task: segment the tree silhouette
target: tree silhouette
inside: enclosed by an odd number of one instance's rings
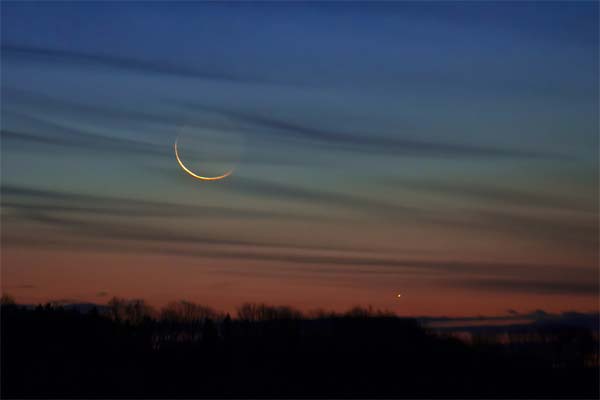
[[[3,297],[1,305],[1,393],[2,398],[61,397],[154,397],[418,397],[513,397],[598,398],[598,336],[589,330],[564,326],[530,326],[500,334],[480,334],[470,343],[423,329],[414,318],[401,318],[384,311],[356,307],[344,313],[317,311],[305,315],[290,307],[250,303],[240,305],[236,318],[187,301],[172,302],[157,312],[143,301],[113,298],[105,309],[84,313],[49,304],[28,308],[17,305],[10,297]]]

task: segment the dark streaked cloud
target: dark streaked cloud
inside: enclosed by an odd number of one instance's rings
[[[4,145],[11,146],[12,142],[26,142],[55,146],[59,146],[83,149],[83,150],[96,152],[101,151],[113,153],[122,152],[165,157],[171,155],[165,148],[161,148],[157,146],[139,141],[124,140],[124,139],[106,136],[95,135],[91,135],[84,132],[64,127],[60,128],[55,125],[61,132],[61,136],[49,136],[39,135],[32,133],[20,132],[1,129],[0,136],[6,141]]]
[[[151,123],[162,125],[171,125],[181,123],[181,117],[167,112],[147,112],[132,104],[132,109],[120,108],[106,104],[100,106],[96,104],[85,103],[80,100],[64,100],[58,92],[52,95],[4,86],[2,90],[2,97],[5,103],[3,111],[15,109],[17,105],[38,109],[48,110],[47,111],[89,116],[109,121],[130,122],[132,121],[145,124]]]
[[[280,211],[211,206],[189,205],[184,204],[105,196],[99,195],[80,194],[53,190],[37,189],[13,185],[2,185],[0,189],[3,197],[1,206],[24,212],[34,212],[47,214],[53,212],[63,212],[98,214],[117,216],[142,217],[146,216],[157,217],[196,217],[209,218],[213,217],[232,218],[276,218],[310,220],[327,220],[327,216],[314,216]]]
[[[539,264],[511,262],[473,261],[442,259],[422,259],[387,256],[377,256],[367,251],[355,248],[347,249],[338,247],[316,246],[262,242],[198,234],[186,235],[171,233],[156,227],[85,221],[37,215],[31,215],[32,219],[48,225],[67,229],[79,239],[86,237],[93,239],[93,242],[77,242],[71,237],[62,239],[58,236],[51,239],[37,240],[5,235],[2,242],[6,245],[31,245],[51,247],[88,248],[105,251],[148,253],[185,257],[250,261],[279,262],[278,271],[283,273],[290,264],[303,265],[302,271],[311,266],[318,266],[311,272],[320,273],[330,273],[381,274],[423,273],[432,278],[439,279],[436,274],[442,272],[452,274],[463,282],[469,276],[473,277],[480,276],[497,278],[523,276],[539,276],[556,278],[568,270],[571,278],[586,282],[594,278],[595,270],[569,265]],[[444,281],[440,284],[453,286],[458,285],[455,281]],[[331,250],[343,253],[334,255],[322,252]],[[144,242],[160,242],[161,246],[144,244]],[[181,244],[198,246],[181,248]],[[293,250],[303,250],[299,253]]]
[[[61,134],[57,135],[48,135],[4,129],[0,129],[0,135],[7,150],[11,150],[18,145],[23,150],[36,151],[30,147],[21,146],[22,143],[29,144],[39,144],[49,146],[59,146],[81,150],[94,153],[101,152],[113,154],[118,153],[128,153],[134,155],[151,156],[155,161],[157,157],[164,159],[172,159],[174,167],[176,166],[175,159],[172,149],[172,143],[167,143],[160,145],[143,141],[127,140],[110,136],[95,135],[83,130],[67,127],[55,123],[43,122]],[[296,166],[306,165],[303,161],[290,159],[276,154],[267,154],[255,155],[243,154],[243,163],[259,165]],[[230,162],[238,160],[211,154],[205,161],[216,162]],[[163,168],[152,165],[148,167],[158,170]],[[173,168],[171,172],[177,168]]]
[[[319,189],[310,189],[299,186],[272,182],[260,179],[233,176],[229,182],[225,182],[225,185],[232,190],[263,197],[277,198],[292,201],[302,202],[355,210],[361,212],[366,212],[373,215],[382,214],[388,217],[394,217],[399,215],[425,218],[425,213],[418,208],[396,204],[341,192],[335,192]]]
[[[443,181],[404,181],[393,178],[383,181],[387,184],[391,183],[400,187],[409,189],[437,194],[447,195],[464,198],[468,198],[505,205],[507,204],[519,206],[551,208],[571,210],[595,211],[584,207],[570,199],[512,189],[511,188],[463,182]]]
[[[464,273],[482,276],[493,276],[550,275],[557,276],[566,270],[570,271],[571,276],[581,279],[591,279],[595,273],[589,269],[566,265],[539,265],[528,263],[451,260],[445,259],[433,260],[415,259],[392,257],[375,257],[371,255],[360,255],[350,254],[346,256],[319,254],[287,254],[259,253],[243,251],[200,251],[180,249],[172,249],[164,247],[156,250],[161,253],[183,256],[265,261],[274,261],[284,263],[322,265],[317,271],[328,272],[327,266],[382,268],[378,269],[365,269],[361,273],[370,274],[392,274],[407,272],[416,272],[429,273],[445,272],[464,277]],[[336,270],[337,274],[342,271]]]
[[[37,135],[29,133],[18,132],[4,129],[0,129],[0,135],[5,142],[4,143],[6,146],[6,140],[11,141],[18,141],[31,142],[45,144],[50,145],[73,146],[78,144],[70,140],[60,138]]]
[[[163,107],[153,112],[145,112],[132,105],[135,109],[118,108],[105,105],[100,106],[74,101],[66,101],[58,97],[3,86],[2,97],[4,102],[2,112],[4,118],[9,117],[21,122],[33,123],[38,128],[24,132],[22,128],[14,129],[2,129],[1,134],[7,145],[12,147],[13,143],[33,143],[74,148],[95,152],[100,151],[139,154],[153,157],[174,158],[172,151],[172,142],[182,127],[199,130],[232,128],[222,121],[215,121],[203,115],[192,117],[175,113]],[[252,153],[244,152],[242,156],[242,163],[274,165],[306,165],[306,160],[295,160],[287,156],[271,152]],[[111,126],[132,126],[136,128],[128,128],[133,131],[144,131],[149,126],[161,132],[168,132],[171,137],[157,143],[144,140],[119,137],[111,134]],[[74,115],[99,121],[100,132],[93,132],[78,126],[68,126],[46,116],[54,117],[58,115],[73,121]],[[218,155],[210,155],[210,161],[222,161]],[[247,133],[244,129],[238,128],[240,135]],[[324,162],[312,160],[311,165]]]
[[[511,315],[491,316],[484,315],[476,316],[453,317],[443,316],[425,316],[415,317],[423,324],[433,326],[442,324],[450,329],[459,329],[471,326],[476,322],[478,327],[486,327],[486,322],[491,327],[498,327],[497,322],[505,322],[506,325],[521,325],[526,324],[545,325],[580,326],[595,330],[600,329],[600,313],[596,312],[582,312],[566,311],[559,313],[550,313],[539,309],[526,313],[508,313]]]
[[[171,151],[170,147],[157,145],[146,141],[93,133],[87,130],[70,126],[45,119],[28,115],[14,114],[34,122],[45,129],[37,129],[41,131],[48,130],[55,133],[51,135],[45,134],[2,129],[0,133],[2,137],[12,141],[32,142],[50,145],[55,145],[69,147],[75,147],[94,152],[101,151],[108,151],[112,153],[129,153],[165,157],[171,156]]]
[[[171,231],[164,229],[151,228],[145,225],[138,225],[117,223],[101,222],[93,222],[85,219],[67,218],[48,215],[37,212],[33,212],[28,215],[28,219],[45,224],[67,229],[75,233],[99,238],[108,237],[121,240],[145,241],[152,242],[175,243],[223,245],[238,246],[264,246],[271,247],[276,244],[262,244],[256,241],[218,237],[214,235],[189,234]]]
[[[251,240],[239,240],[227,238],[218,238],[213,235],[185,234],[167,231],[163,228],[153,229],[142,224],[137,224],[129,218],[126,222],[116,223],[100,222],[85,217],[91,215],[103,215],[109,217],[117,217],[121,221],[123,217],[156,217],[207,218],[294,219],[304,221],[326,221],[329,217],[304,214],[289,213],[282,211],[261,210],[212,206],[200,206],[105,196],[71,193],[51,190],[35,189],[12,185],[1,185],[2,207],[6,210],[16,211],[16,217],[64,228],[93,237],[111,237],[126,240],[152,241],[230,245],[300,248],[304,249],[312,247],[290,243],[285,245],[274,243],[263,243]],[[315,246],[319,249],[333,249],[328,246]]]
[[[83,66],[88,66],[107,67],[127,70],[140,73],[151,74],[172,75],[181,77],[228,81],[237,82],[258,82],[254,80],[249,80],[230,74],[223,73],[222,71],[216,71],[202,70],[160,61],[150,61],[120,57],[108,54],[90,53],[52,48],[47,48],[28,46],[23,46],[15,44],[3,43],[1,49],[4,55],[28,58],[34,57],[41,61],[60,63],[66,63],[79,64]]]
[[[568,219],[551,216],[543,216],[528,214],[519,214],[501,210],[476,210],[471,213],[476,218],[469,223],[472,228],[487,229],[491,228],[501,232],[534,238],[551,242],[566,242],[596,252],[600,230],[597,224],[597,216],[593,214],[584,219],[567,218]]]
[[[63,204],[55,201],[67,202],[73,211],[88,211],[94,213],[112,213],[116,215],[127,214],[133,216],[163,216],[192,215],[235,217],[274,218],[279,217],[293,219],[319,220],[323,221],[339,219],[322,215],[298,214],[284,212],[253,210],[226,207],[204,206],[190,206],[134,199],[112,198],[105,196],[85,195],[46,190],[33,189],[11,185],[2,185],[2,193],[8,196],[25,196],[30,198],[49,199],[56,203],[46,201],[41,209],[49,211],[68,211]],[[223,181],[221,185],[224,189],[266,198],[273,198],[353,210],[362,213],[392,217],[401,215],[412,218],[429,219],[434,218],[418,208],[404,206],[339,192],[331,192],[318,189],[310,189],[299,186],[272,182],[260,179],[232,176],[229,180]],[[4,204],[27,209],[27,203],[16,203],[9,198],[4,200]]]
[[[303,139],[321,144],[325,143],[341,150],[378,153],[391,155],[404,156],[438,157],[451,158],[459,157],[478,158],[537,158],[560,159],[565,157],[558,154],[547,154],[532,150],[514,149],[497,147],[413,139],[400,136],[392,137],[377,136],[372,133],[353,134],[346,132],[332,131],[313,127],[299,123],[265,116],[258,113],[244,112],[213,107],[201,104],[183,103],[184,107],[194,110],[199,110],[221,114],[260,128],[261,132],[270,131],[279,139],[285,138],[280,133],[286,133],[288,139]]]
[[[5,288],[12,289],[36,289],[37,287],[36,285],[24,283],[25,284],[20,284],[16,285],[8,286]]]
[[[400,217],[405,220],[409,220],[441,225],[462,227],[470,229],[474,228],[522,235],[546,239],[571,240],[580,241],[585,243],[596,242],[598,237],[598,230],[595,219],[592,213],[587,220],[563,219],[552,216],[542,216],[518,214],[503,210],[473,209],[462,209],[454,211],[431,209],[427,210],[417,207],[398,204],[341,193],[331,192],[320,190],[310,190],[299,187],[268,182],[261,180],[234,177],[228,184],[236,190],[261,196],[272,196],[294,201],[303,201],[311,203],[322,203],[334,206],[366,211],[373,215],[380,214],[388,218],[394,219]],[[570,203],[549,200],[548,204],[560,204],[566,207]],[[521,200],[526,199],[527,195],[523,194]]]
[[[538,215],[517,213],[501,209],[464,208],[456,209],[429,209],[377,200],[349,194],[319,190],[311,190],[300,187],[246,178],[234,178],[226,184],[234,190],[263,197],[274,197],[287,200],[332,206],[337,209],[344,208],[366,213],[371,216],[379,216],[391,221],[416,221],[421,223],[456,228],[468,231],[483,231],[553,242],[565,242],[589,249],[592,245],[596,248],[599,232],[595,216],[591,213],[585,218],[564,218],[554,215]],[[569,203],[558,200],[554,203],[550,199],[548,203],[567,207]],[[520,200],[527,198],[525,193]]]
[[[494,210],[466,210],[462,213],[437,210],[426,210],[415,207],[399,205],[340,192],[332,192],[242,177],[234,177],[228,182],[223,182],[222,188],[253,196],[317,205],[324,210],[332,207],[337,210],[348,210],[354,212],[354,216],[334,216],[318,213],[266,210],[232,207],[191,205],[94,195],[87,195],[29,188],[11,185],[2,185],[3,207],[14,210],[25,216],[39,220],[59,222],[62,217],[68,225],[73,218],[65,218],[65,212],[74,215],[78,221],[83,214],[94,215],[138,217],[238,218],[251,219],[285,219],[290,220],[351,222],[361,214],[393,221],[417,221],[425,224],[440,225],[468,231],[478,230],[546,241],[566,243],[585,249],[595,248],[598,235],[598,230],[593,221],[582,221],[558,219],[554,217],[523,215]],[[62,213],[60,217],[52,216],[57,213]]]
[[[505,292],[508,294],[519,293],[544,294],[558,295],[562,294],[567,295],[596,295],[600,294],[600,285],[598,282],[598,273],[595,273],[595,280],[591,280],[587,282],[572,282],[567,280],[555,281],[512,279],[476,279],[466,280],[460,283],[460,286],[479,290]]]

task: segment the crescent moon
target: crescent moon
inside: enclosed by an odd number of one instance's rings
[[[206,177],[198,175],[193,172],[184,165],[179,156],[177,145],[178,139],[177,137],[174,144],[174,148],[176,159],[181,168],[188,174],[194,178],[205,181],[221,180],[232,174],[233,168],[224,174],[219,176],[211,177]]]

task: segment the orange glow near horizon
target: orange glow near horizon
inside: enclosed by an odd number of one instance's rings
[[[74,302],[106,303],[113,296],[144,299],[157,308],[171,301],[187,300],[210,306],[218,310],[234,313],[237,307],[246,302],[261,302],[277,305],[289,305],[305,311],[325,308],[336,311],[345,311],[354,306],[369,306],[407,316],[430,315],[462,316],[467,315],[504,315],[509,308],[525,312],[541,309],[551,312],[560,312],[573,309],[597,311],[597,300],[596,296],[516,293],[510,295],[500,292],[477,291],[477,301],[473,301],[475,292],[450,287],[436,280],[425,281],[401,279],[411,286],[411,296],[402,298],[402,302],[390,301],[385,293],[394,290],[398,280],[385,276],[326,275],[316,280],[314,274],[297,272],[285,264],[286,274],[275,274],[268,268],[270,263],[221,259],[215,260],[159,255],[48,250],[29,251],[25,248],[11,247],[4,250],[2,256],[2,290],[16,298],[19,303],[43,303],[48,301],[65,299]],[[439,304],[442,297],[445,304]],[[241,270],[249,271],[244,275]]]

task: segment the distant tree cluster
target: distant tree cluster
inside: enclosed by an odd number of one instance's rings
[[[229,315],[215,310],[210,307],[187,301],[170,302],[160,310],[156,310],[142,299],[128,299],[113,297],[107,304],[108,313],[113,320],[138,324],[146,320],[155,320],[183,323],[193,323],[207,319],[216,320],[221,320]],[[289,306],[274,306],[261,303],[245,303],[237,308],[237,319],[250,322],[276,320],[310,319],[340,317],[364,318],[385,317],[395,317],[394,313],[390,311],[375,310],[370,306],[366,308],[357,306],[343,313],[339,313],[319,309],[311,311],[305,314],[299,310]]]

